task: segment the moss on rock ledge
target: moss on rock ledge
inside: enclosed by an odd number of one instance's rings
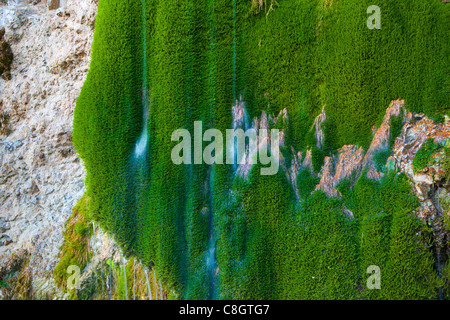
[[[64,237],[64,242],[61,248],[60,260],[54,271],[54,279],[59,287],[66,288],[68,279],[70,275],[67,271],[70,266],[78,266],[82,270],[84,269],[92,254],[89,247],[90,239],[92,232],[92,225],[88,217],[87,205],[88,199],[87,197],[83,197],[73,209],[72,214],[65,224],[65,229],[63,233]]]

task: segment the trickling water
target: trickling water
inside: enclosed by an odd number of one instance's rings
[[[242,95],[239,95],[239,99],[235,99],[235,104],[232,108],[232,118],[233,116],[232,124],[233,130],[242,129],[245,133],[250,127],[249,118],[245,103]],[[230,149],[226,151],[234,154],[233,168],[233,172],[236,173],[240,163],[246,159],[247,155],[245,153],[240,159],[237,153],[238,151],[236,140],[228,146]]]
[[[112,279],[112,269],[111,265],[109,265],[110,269],[109,267],[109,278],[107,283],[108,287],[108,297],[110,301],[111,299],[111,295]]]
[[[138,140],[135,146],[134,157],[138,158],[144,155],[147,149],[148,143],[148,116],[149,114],[147,102],[148,101],[147,92],[148,88],[147,83],[147,51],[146,18],[146,0],[142,0],[142,39],[143,49],[142,78],[142,97],[143,119],[144,125],[142,131]]]
[[[250,127],[249,117],[248,114],[247,110],[245,106],[245,103],[243,103],[244,120],[244,131],[247,131]]]
[[[211,244],[208,247],[206,259],[206,263],[208,267],[208,269],[213,269],[215,266],[215,248],[212,240],[210,236],[209,244]]]
[[[441,279],[442,275],[441,267],[441,263],[440,250],[438,250],[437,255],[437,264],[438,274],[438,278]],[[439,300],[441,300],[443,299],[442,294],[442,286],[440,286],[439,289]]]
[[[136,300],[136,281],[135,264],[135,260],[133,260],[133,269],[132,267],[133,273],[133,300]]]
[[[211,281],[210,288],[210,297],[213,301],[215,298],[216,282],[215,275],[215,271],[217,266],[216,263],[216,257],[215,253],[216,249],[215,243],[212,232],[211,232],[209,241],[208,242],[208,248],[206,254],[206,262],[207,270],[209,271],[210,283]]]
[[[155,287],[155,300],[158,300],[158,292],[156,278],[155,270],[153,268],[154,287]]]
[[[122,262],[124,278],[124,286],[125,296],[125,300],[128,300],[128,295],[127,284],[126,267],[126,262],[123,258]]]
[[[101,260],[101,269],[100,267],[101,273],[101,298],[103,299],[104,294],[104,290],[103,277],[104,277],[103,272],[103,263]]]
[[[154,299],[152,297],[152,295],[150,283],[148,276],[148,273],[146,269],[144,269],[144,272],[146,280],[149,297],[149,301],[150,300]]]
[[[236,100],[236,52],[236,0],[233,0],[233,45],[232,43],[233,49],[233,81],[232,79],[233,100]]]
[[[206,265],[210,281],[210,299],[212,300],[216,299],[216,270],[217,266],[216,255],[216,245],[214,235],[213,205],[212,200],[213,190],[214,168],[211,168],[209,175],[209,192],[207,196],[208,197],[209,215],[209,236],[208,245],[206,253]]]
[[[140,157],[145,154],[145,152],[147,149],[148,140],[147,123],[145,123],[143,130],[139,139],[136,144],[134,153],[136,158]]]

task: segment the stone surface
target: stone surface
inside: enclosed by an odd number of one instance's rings
[[[404,106],[404,100],[396,100],[391,102],[391,103],[387,109],[381,125],[375,132],[374,136],[367,152],[364,157],[362,165],[363,168],[367,168],[367,175],[369,178],[378,180],[381,178],[382,174],[376,170],[373,160],[374,155],[378,152],[387,149],[389,145],[389,140],[391,136],[391,118],[401,116],[405,122],[406,116],[406,111],[403,106]]]
[[[330,157],[326,157],[320,175],[321,179],[319,183],[316,187],[316,190],[322,190],[329,196],[339,196],[339,192],[335,189],[338,184],[345,179],[350,178],[354,175],[358,175],[360,173],[363,162],[364,153],[363,148],[352,145],[344,145],[338,152],[337,160]],[[332,164],[336,161],[336,165]]]
[[[315,136],[317,145],[315,146],[320,149],[323,147],[324,143],[324,138],[325,140],[324,133],[322,127],[322,125],[326,120],[325,106],[323,106],[321,113],[316,117],[313,125],[315,129]]]
[[[7,121],[2,122],[0,136],[0,267],[12,255],[25,248],[29,253],[29,262],[34,281],[41,281],[57,265],[59,248],[63,242],[63,225],[70,215],[72,208],[84,193],[84,181],[85,171],[72,146],[72,122],[75,103],[88,71],[96,10],[96,2],[88,0],[68,1],[64,9],[49,11],[45,2],[31,1],[8,1],[6,6],[0,6],[0,26],[6,29],[5,37],[15,54],[11,70],[12,79],[8,81],[0,79],[0,114]]]
[[[415,214],[426,221],[432,230],[435,243],[434,247],[436,254],[440,254],[442,250],[445,250],[445,241],[450,235],[444,225],[445,216],[450,214],[450,189],[441,160],[443,156],[443,150],[434,154],[430,162],[430,166],[418,172],[413,172],[413,161],[417,153],[423,144],[427,139],[433,139],[434,142],[443,145],[450,137],[450,122],[448,116],[443,123],[436,123],[423,114],[415,114],[409,113],[407,117],[408,120],[404,126],[401,133],[395,141],[392,157],[396,168],[407,175],[415,193],[420,202],[420,206],[415,210]]]

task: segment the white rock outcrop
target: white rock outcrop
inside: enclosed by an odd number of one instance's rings
[[[92,0],[62,1],[56,10],[50,10],[46,1],[33,1],[17,0],[0,2],[0,27],[4,26],[6,30],[5,37],[11,46],[14,56],[11,72],[11,81],[0,80],[0,113],[2,117],[0,137],[0,217],[3,226],[0,231],[0,266],[13,254],[22,248],[30,253],[30,265],[35,281],[52,271],[58,261],[58,251],[63,241],[64,223],[70,215],[73,207],[83,194],[85,171],[72,146],[72,131],[73,113],[76,101],[88,71],[97,5],[97,1]]]

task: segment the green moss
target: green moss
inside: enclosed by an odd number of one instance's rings
[[[413,171],[416,173],[424,169],[430,165],[431,163],[433,154],[437,152],[441,149],[440,145],[435,143],[433,139],[430,138],[425,141],[415,155],[413,161]]]
[[[415,204],[392,176],[378,183],[365,178],[340,186],[342,200],[328,199],[320,192],[310,195],[318,179],[304,171],[299,172],[298,183],[302,204],[295,203],[290,185],[281,174],[270,177],[258,177],[254,167],[248,182],[236,177],[232,166],[174,165],[171,160],[171,134],[175,129],[186,128],[192,133],[193,121],[202,121],[204,130],[214,128],[223,131],[232,127],[231,106],[242,93],[249,117],[260,116],[262,111],[272,115],[287,107],[290,124],[283,155],[289,168],[291,144],[298,150],[312,149],[312,165],[316,173],[320,171],[326,157],[345,144],[356,144],[367,148],[371,140],[371,129],[383,116],[391,99],[405,98],[409,110],[435,114],[448,113],[448,15],[448,7],[435,0],[394,1],[380,0],[383,30],[370,30],[366,27],[368,0],[349,0],[330,3],[319,0],[279,0],[269,14],[252,6],[254,1],[209,0],[176,2],[157,0],[102,0],[99,4],[89,74],[78,99],[74,117],[74,144],[87,168],[86,182],[90,216],[112,235],[127,255],[136,256],[148,266],[154,267],[164,285],[175,297],[197,299],[213,298],[358,298],[357,286],[361,284],[364,266],[373,260],[393,269],[403,248],[393,248],[392,239],[406,239],[407,250],[427,251],[407,233],[418,226],[404,217],[402,206]],[[74,239],[71,249],[63,256],[56,272],[61,283],[65,278],[65,269],[69,263],[82,261],[84,241],[90,230],[78,224],[67,236]],[[315,147],[312,123],[325,104],[327,119],[323,126],[326,141],[321,149]],[[148,148],[144,157],[134,157],[135,145],[143,128],[143,108],[148,107]],[[392,132],[388,150],[374,156],[378,170],[382,170],[402,123],[396,118],[391,121]],[[219,274],[215,279],[205,262],[210,237],[215,245]],[[419,151],[414,168],[427,166],[428,151]],[[354,222],[347,221],[343,206],[354,213]],[[408,265],[426,254],[413,256],[404,263]],[[362,292],[370,299],[384,296]],[[361,242],[362,231],[370,237]],[[411,297],[425,295],[413,290]]]
[[[366,178],[364,172],[353,189],[349,189],[350,183],[340,184],[339,189],[343,196],[345,206],[351,209],[357,219],[356,224],[358,231],[359,254],[361,261],[361,293],[363,299],[433,299],[437,297],[437,289],[439,285],[436,272],[433,267],[434,261],[424,222],[416,217],[413,212],[419,204],[417,199],[412,192],[411,187],[406,176],[393,171],[388,173],[378,182]],[[369,276],[366,272],[367,267],[374,264],[381,269],[381,290],[369,289],[365,286]]]
[[[315,145],[314,145],[311,150],[312,164],[313,169],[315,173],[319,173],[321,169],[324,164],[324,160],[325,156],[324,152]]]
[[[430,244],[424,241],[422,235],[423,229],[423,222],[409,212],[398,210],[393,217],[391,234],[391,242],[388,260],[384,274],[383,281],[384,286],[382,295],[384,299],[435,299],[437,295],[437,274],[433,267],[434,261]]]
[[[369,289],[364,281],[368,278],[367,269],[370,266],[374,265],[380,268],[382,279],[382,287],[384,284],[384,273],[388,259],[390,244],[391,222],[392,218],[390,214],[383,212],[370,212],[361,219],[361,237],[360,241],[361,259],[361,271],[364,276],[362,280],[363,297],[371,300],[383,298],[384,287],[380,290]]]
[[[310,172],[307,168],[302,168],[301,170],[300,168],[297,178],[297,186],[299,193],[300,197],[304,200],[307,200],[308,198],[315,189],[316,185],[320,182],[320,178],[313,175]]]
[[[377,171],[382,171],[391,153],[391,150],[387,149],[383,150],[380,150],[374,154],[373,159],[374,164]]]
[[[72,214],[65,224],[65,229],[63,233],[64,238],[64,242],[60,249],[60,260],[54,270],[54,278],[57,284],[62,288],[66,288],[68,277],[71,275],[67,273],[67,268],[72,265],[78,266],[82,271],[91,257],[92,254],[89,247],[89,240],[92,234],[92,227],[87,209],[88,197],[83,197],[73,209]],[[74,297],[76,297],[76,292],[74,292]]]
[[[330,199],[321,191],[317,191],[308,199],[307,204],[302,210],[295,212],[290,219],[284,220],[282,236],[283,242],[282,263],[279,271],[280,277],[280,299],[356,299],[358,295],[357,287],[358,275],[358,248],[355,236],[353,223],[342,212],[342,203],[336,199]]]

